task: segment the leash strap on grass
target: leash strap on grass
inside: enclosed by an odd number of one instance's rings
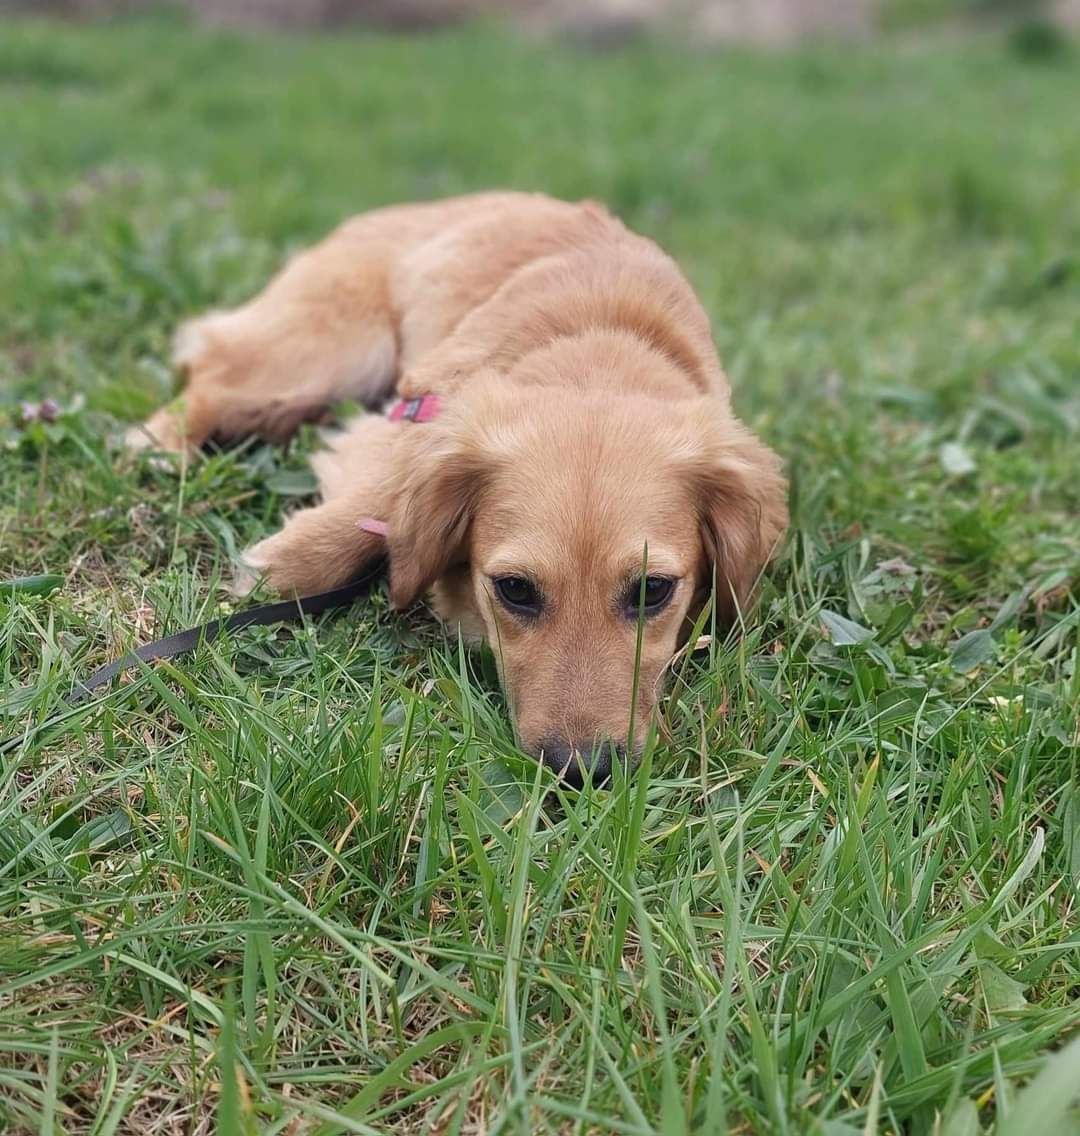
[[[347,605],[369,591],[378,572],[369,572],[356,581],[335,589],[305,597],[262,605],[244,610],[145,644],[134,651],[96,670],[68,696],[67,702],[75,704],[137,662],[171,658],[196,649],[200,644],[221,634],[254,626],[263,626],[286,622],[298,622],[304,617]]]
[[[356,581],[335,589],[305,597],[262,605],[242,610],[199,626],[187,629],[140,646],[134,651],[97,669],[84,681],[78,684],[65,701],[72,706],[77,704],[124,671],[137,663],[170,658],[189,652],[225,632],[237,631],[249,627],[301,621],[304,617],[346,606],[369,592],[383,567],[381,563]],[[0,740],[0,754],[7,752],[22,740],[21,735]],[[62,715],[45,720],[37,729],[45,728],[61,719]]]

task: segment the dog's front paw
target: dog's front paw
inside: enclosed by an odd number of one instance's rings
[[[122,435],[122,442],[125,449],[131,453],[149,451],[167,454],[188,456],[196,452],[197,447],[193,445],[186,431],[181,400],[174,400],[173,404],[158,411],[144,422],[130,428]]]
[[[236,562],[231,580],[228,586],[228,593],[236,599],[247,598],[261,583],[272,582],[270,569],[271,561],[266,546],[271,544],[275,538],[271,537],[259,542],[245,550]]]
[[[245,595],[262,580],[283,597],[312,595],[341,586],[356,578],[364,567],[377,561],[385,550],[385,537],[358,526],[358,520],[368,512],[368,501],[345,497],[300,511],[290,517],[282,530],[245,550],[235,571],[233,593]]]

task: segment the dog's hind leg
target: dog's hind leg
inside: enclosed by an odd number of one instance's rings
[[[234,310],[210,312],[182,326],[175,339],[174,363],[187,385],[181,395],[126,435],[129,446],[179,451],[198,448],[211,438],[228,441],[255,435],[271,441],[286,441],[302,422],[320,419],[332,403],[347,399],[373,405],[391,392],[397,374],[398,360],[396,325],[389,294],[389,273],[407,234],[391,218],[375,213],[346,224],[315,247],[294,257],[258,296]]]

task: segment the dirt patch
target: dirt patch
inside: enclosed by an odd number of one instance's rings
[[[810,36],[861,33],[875,23],[878,0],[703,0],[180,0],[181,5],[203,22],[225,25],[291,28],[343,26],[351,23],[416,31],[451,24],[477,16],[506,17],[533,30],[562,32],[605,39],[667,26],[718,41],[786,43]],[[25,10],[79,18],[88,18],[154,9],[157,0],[0,0],[0,10]]]
[[[479,17],[508,19],[531,31],[567,35],[601,44],[618,42],[655,29],[682,34],[701,44],[749,43],[764,46],[785,46],[812,39],[861,37],[876,30],[892,0],[173,0],[169,6],[186,8],[201,22],[217,25],[290,29],[339,27],[351,24],[408,31],[423,31]],[[17,10],[87,19],[160,8],[162,0],[0,0],[0,13]],[[1080,0],[1031,0],[1032,9],[1041,11],[1065,27],[1080,28]],[[958,3],[958,14],[974,10]]]
[[[749,4],[734,0],[714,0],[701,6],[698,21],[700,32],[713,42],[746,42],[767,45],[784,45],[811,38],[862,35],[873,31],[879,16],[878,6],[868,0],[756,0]]]

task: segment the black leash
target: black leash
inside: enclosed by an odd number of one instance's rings
[[[65,700],[71,706],[77,705],[97,689],[137,663],[170,658],[195,650],[202,644],[223,634],[253,626],[263,626],[286,622],[300,622],[305,617],[348,605],[368,593],[384,567],[381,562],[355,581],[335,589],[305,597],[261,605],[237,612],[147,643],[128,654],[95,670],[86,680],[78,684]],[[20,743],[25,735],[14,735],[0,741],[0,756]],[[66,715],[60,714],[46,719],[34,732],[39,732],[63,720]]]

